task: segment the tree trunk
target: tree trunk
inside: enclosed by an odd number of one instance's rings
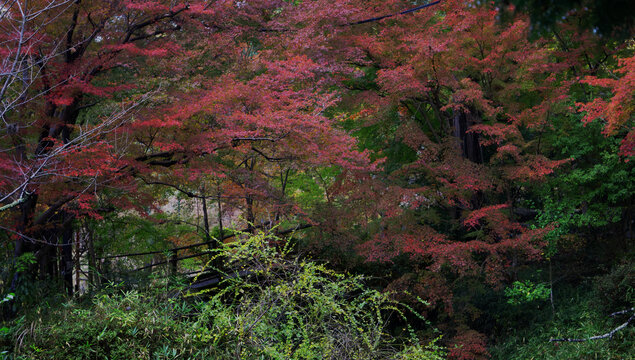
[[[99,279],[95,276],[96,268],[96,258],[94,246],[94,241],[91,230],[90,231],[87,226],[85,226],[88,255],[88,260],[89,264],[88,269],[88,282],[91,289],[94,289],[97,284],[97,279]]]
[[[80,248],[80,235],[79,230],[75,232],[75,256],[74,260],[75,270],[75,286],[74,290],[75,294],[79,294],[80,292],[81,265],[80,262],[81,257]]]
[[[73,234],[72,219],[68,218],[63,224],[62,233],[62,248],[61,261],[62,265],[61,274],[64,286],[67,291],[68,295],[73,295],[73,283],[72,279],[73,271],[73,262],[72,245]]]
[[[253,198],[251,195],[247,195],[246,197],[247,213],[246,222],[247,220],[247,232],[252,233],[253,233],[254,229],[255,215],[254,217],[253,206],[253,202],[254,204]]]
[[[453,119],[453,133],[457,140],[459,146],[464,157],[476,163],[483,163],[483,153],[478,138],[478,134],[470,132],[470,133],[467,132],[472,125],[479,123],[478,118],[472,113],[455,112]]]
[[[223,241],[224,233],[223,229],[222,212],[221,194],[220,189],[217,193],[217,212],[219,231],[219,237],[218,241]]]
[[[209,225],[208,213],[206,197],[205,196],[204,188],[201,188],[201,192],[200,190],[202,202],[203,216],[203,222],[205,234],[205,238],[207,242],[211,241]],[[212,247],[210,243],[210,245],[209,244],[211,250]]]
[[[36,194],[26,194],[27,200],[20,204],[21,216],[16,230],[20,236],[16,239],[14,251],[14,264],[17,262],[18,258],[30,250],[29,245],[30,241],[24,235],[32,218],[33,218],[38,195]],[[16,271],[12,279],[11,286],[11,292],[15,291],[20,280],[20,274]]]
[[[247,233],[253,233],[254,229],[255,217],[253,209],[254,201],[253,197],[249,194],[245,197],[246,202],[247,218],[246,217],[247,223]],[[253,182],[253,172],[255,165],[255,159],[252,158],[251,162],[247,161],[245,164],[248,169],[250,170],[249,175],[250,173],[249,183]]]

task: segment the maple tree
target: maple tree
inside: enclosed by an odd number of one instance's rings
[[[416,291],[449,314],[455,313],[452,304],[452,285],[465,277],[484,277],[487,282],[496,286],[503,280],[513,278],[521,262],[540,259],[546,242],[545,238],[563,219],[553,218],[534,229],[522,223],[536,211],[524,207],[530,196],[529,188],[541,183],[574,160],[567,157],[549,158],[551,151],[541,140],[552,128],[554,119],[569,113],[580,89],[585,84],[607,87],[615,94],[608,102],[599,97],[577,105],[578,110],[587,112],[586,122],[601,117],[606,118],[605,135],[612,135],[613,126],[632,131],[632,103],[633,86],[630,82],[629,59],[620,59],[618,72],[624,75],[616,80],[600,79],[595,76],[606,60],[618,50],[599,45],[589,32],[564,23],[553,38],[529,40],[529,20],[522,15],[503,25],[497,20],[501,10],[488,5],[477,6],[448,0],[439,5],[439,12],[421,12],[385,21],[371,28],[352,30],[349,38],[365,56],[355,60],[355,66],[370,70],[360,75],[372,81],[370,86],[360,81],[354,84],[350,107],[362,110],[350,117],[361,135],[369,128],[368,136],[375,137],[383,131],[382,138],[368,141],[386,157],[386,173],[370,176],[352,172],[343,174],[333,189],[348,205],[344,212],[358,228],[364,229],[358,250],[369,261],[394,263],[394,268],[403,267],[403,255],[416,263],[408,265],[424,285],[420,286],[401,270],[394,287]],[[475,340],[459,330],[456,342],[473,341],[481,345],[449,354],[455,358],[470,358],[484,352],[484,339]],[[624,137],[621,153],[628,160],[631,136]],[[337,236],[355,231],[339,219]],[[348,247],[357,240],[346,240],[342,246]],[[589,74],[580,84],[577,78]]]
[[[178,28],[175,19],[189,7],[158,2],[125,2],[60,1],[12,1],[2,8],[3,41],[8,45],[4,49],[2,104],[2,117],[4,122],[2,164],[2,201],[10,203],[2,209],[18,210],[2,214],[12,220],[13,226],[4,228],[15,238],[15,257],[27,252],[35,252],[42,277],[60,272],[68,284],[71,277],[71,253],[72,221],[79,216],[100,216],[97,208],[98,190],[121,180],[120,171],[127,144],[118,131],[145,97],[142,92],[125,95],[125,91],[136,86],[133,82],[115,83],[106,79],[119,69],[134,68],[140,58],[166,55],[171,47],[160,35]],[[57,269],[56,253],[59,246],[62,256],[61,267]],[[87,111],[99,104],[102,110],[91,114]]]
[[[33,156],[14,156],[6,151],[3,167],[9,171],[2,184],[8,209],[18,207],[10,216],[23,214],[15,227],[6,229],[16,236],[15,256],[32,250],[39,252],[42,276],[51,276],[57,271],[52,261],[60,236],[66,264],[70,264],[70,239],[74,219],[84,216],[100,218],[104,211],[131,207],[143,214],[137,178],[150,185],[164,185],[205,202],[211,197],[217,201],[221,220],[223,203],[243,209],[246,222],[251,226],[265,215],[278,221],[284,213],[303,213],[284,197],[289,172],[301,172],[325,165],[362,168],[368,166],[365,155],[355,150],[353,138],[331,126],[333,120],[322,113],[336,101],[335,92],[327,91],[329,64],[316,62],[298,50],[278,53],[274,39],[261,29],[267,21],[277,23],[275,12],[283,5],[295,12],[294,5],[274,1],[242,6],[223,4],[142,2],[113,2],[105,7],[93,2],[76,1],[55,3],[44,11],[47,39],[31,46],[35,49],[56,49],[31,82],[39,97],[25,102],[34,113],[34,121],[15,111],[12,115],[22,128],[11,140],[29,142]],[[191,82],[165,88],[179,99],[165,99],[155,94],[143,95],[143,90],[164,80],[165,70],[190,72]],[[141,70],[141,64],[146,68],[146,78],[135,75],[136,81],[120,81],[127,75]],[[190,30],[209,35],[209,41],[191,42]],[[114,188],[135,196],[135,200],[111,194]],[[22,59],[19,39],[14,63],[29,64]],[[181,59],[184,65],[162,59],[167,55]],[[124,110],[109,116],[117,101]],[[143,101],[152,108],[152,113],[138,108]],[[207,73],[208,69],[224,69],[227,73]],[[242,42],[246,48],[228,46],[236,41]],[[268,179],[279,175],[280,182],[274,185]],[[256,54],[254,48],[261,41],[263,49]],[[152,114],[162,107],[165,117]],[[133,107],[139,119],[131,122]],[[100,209],[98,203],[108,203],[109,209]],[[16,70],[8,79],[15,80],[20,72]],[[70,270],[61,269],[68,282]],[[205,218],[205,230],[209,238],[210,229]],[[240,26],[245,21],[254,22],[253,26]],[[186,190],[187,184],[195,186],[196,191]],[[215,188],[209,197],[204,188]],[[194,68],[187,63],[202,62]],[[228,29],[223,28],[227,22],[234,24]],[[158,71],[160,75],[152,77],[151,71]],[[205,184],[214,179],[216,186]],[[7,27],[14,18],[7,17]]]
[[[458,344],[448,355],[455,359],[486,358],[486,337],[473,325],[482,314],[459,291],[468,281],[496,289],[516,279],[524,265],[541,260],[557,238],[583,227],[630,221],[635,132],[633,125],[635,60],[631,44],[607,39],[580,25],[587,12],[573,9],[546,34],[533,34],[530,17],[512,6],[472,1],[409,2],[403,1],[281,1],[17,1],[0,9],[2,51],[0,114],[3,120],[0,141],[0,218],[15,260],[26,253],[38,254],[31,271],[43,278],[62,276],[69,290],[73,263],[82,257],[71,253],[88,223],[109,224],[138,215],[140,227],[173,223],[190,226],[213,248],[229,232],[223,216],[231,213],[248,232],[288,224],[312,228],[299,243],[334,265],[381,275],[386,288],[444,324],[448,344]],[[160,206],[176,194],[202,204],[202,224],[191,214],[161,214]],[[160,239],[179,246],[195,242],[196,236],[179,230]],[[120,241],[141,241],[135,233]],[[419,306],[417,298],[426,299],[432,306]],[[596,189],[578,195],[579,187]]]
[[[327,116],[326,112],[338,101],[337,91],[331,88],[334,82],[333,75],[342,66],[332,61],[338,54],[322,53],[297,42],[304,32],[316,31],[323,32],[330,26],[323,22],[330,14],[317,15],[300,6],[281,2],[248,3],[223,15],[223,25],[219,24],[219,9],[202,12],[197,17],[207,28],[202,30],[211,40],[184,44],[192,78],[174,88],[175,100],[165,104],[162,117],[153,112],[130,127],[138,141],[139,158],[148,166],[135,166],[145,183],[162,185],[193,198],[199,198],[206,205],[208,199],[214,201],[217,209],[240,209],[248,230],[263,224],[273,225],[284,219],[294,219],[298,216],[308,222],[305,211],[293,202],[288,193],[288,186],[294,177],[310,174],[323,167],[334,166],[350,169],[366,169],[371,167],[365,153],[357,151],[353,138],[337,127],[338,119]],[[231,43],[233,47],[227,52],[217,47]],[[218,223],[222,226],[222,216],[219,210]],[[206,69],[222,69],[216,73]],[[207,193],[200,192],[202,188],[209,189]],[[192,183],[187,190],[185,183]],[[341,21],[337,18],[328,22]]]

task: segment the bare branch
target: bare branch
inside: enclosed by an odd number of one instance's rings
[[[626,322],[606,333],[601,335],[594,336],[587,338],[567,338],[553,339],[553,338],[548,341],[552,342],[583,342],[601,339],[612,338],[614,334],[623,329],[627,327],[635,318],[635,314],[632,314]],[[634,310],[634,308],[630,308],[632,309],[625,310],[611,314],[612,317],[615,314],[623,314]]]

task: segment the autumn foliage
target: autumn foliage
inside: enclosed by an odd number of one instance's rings
[[[415,304],[421,299],[430,303],[423,311],[440,322],[452,359],[486,359],[487,336],[471,328],[481,315],[454,294],[462,282],[473,281],[495,290],[518,278],[519,268],[542,260],[559,221],[534,221],[542,206],[534,194],[552,178],[580,166],[581,159],[558,152],[548,140],[571,129],[558,127],[565,118],[586,124],[600,123],[603,137],[619,142],[619,162],[628,163],[635,154],[635,59],[632,44],[606,42],[599,35],[577,25],[585,13],[573,10],[547,34],[534,34],[529,16],[492,3],[445,0],[425,8],[408,1],[95,1],[23,1],[0,7],[0,81],[0,148],[0,219],[7,236],[3,246],[17,258],[28,252],[37,254],[36,265],[13,276],[11,287],[16,288],[27,272],[38,278],[62,277],[70,288],[73,239],[87,221],[106,222],[108,214],[134,214],[151,222],[169,197],[180,196],[203,204],[204,216],[203,232],[209,241],[213,221],[223,234],[223,217],[232,214],[247,231],[286,224],[311,228],[298,239],[298,248],[346,270],[376,268],[384,283],[400,300]],[[192,241],[193,236],[171,237],[173,246]]]

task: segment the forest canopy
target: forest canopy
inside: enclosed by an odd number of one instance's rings
[[[248,0],[166,1],[17,0],[0,2],[0,289],[3,324],[0,333],[3,355],[9,358],[145,358],[522,359],[544,354],[544,358],[624,358],[634,350],[633,212],[635,204],[635,49],[631,2],[609,1],[323,1]]]

